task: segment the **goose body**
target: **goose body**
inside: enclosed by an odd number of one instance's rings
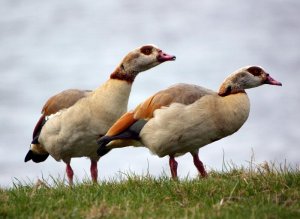
[[[232,134],[240,128],[248,118],[250,107],[248,96],[244,93],[239,93],[225,97],[221,97],[216,93],[211,94],[207,94],[195,102],[189,105],[185,105],[180,103],[174,103],[166,108],[157,109],[154,113],[154,119],[150,119],[143,128],[140,133],[142,144],[146,145],[152,152],[160,157],[163,157],[170,154],[177,156],[189,152],[194,151],[210,143]]]
[[[199,86],[186,84],[179,84],[162,91],[158,92],[136,107],[136,109],[123,115],[98,142],[99,146],[98,155],[105,155],[110,149],[132,145],[147,147],[151,152],[161,157],[168,155],[170,156],[169,164],[173,178],[177,178],[177,163],[174,157],[182,155],[188,152],[192,154],[194,163],[201,175],[206,176],[207,174],[201,161],[198,156],[198,152],[199,148],[232,134],[239,130],[248,118],[250,109],[250,103],[247,95],[245,89],[259,86],[264,84],[281,85],[281,83],[276,81],[267,74],[261,67],[253,66],[247,66],[236,71],[225,79],[217,93],[213,91]]]
[[[109,80],[103,85],[90,93],[88,97],[79,99],[77,103],[70,107],[59,111],[55,114],[50,116],[46,124],[42,129],[39,138],[40,144],[44,145],[45,150],[55,159],[58,161],[62,159],[69,159],[75,157],[80,157],[84,156],[93,159],[98,159],[98,155],[94,152],[97,150],[97,145],[94,140],[99,137],[99,133],[106,133],[110,127],[120,116],[126,112],[127,108],[128,100],[131,88],[131,84],[125,82],[120,80]]]
[[[62,160],[67,164],[66,170],[70,185],[73,181],[73,171],[70,165],[71,158],[76,157],[87,157],[91,159],[91,173],[93,181],[97,181],[97,161],[100,159],[96,152],[97,148],[96,139],[100,136],[105,134],[109,128],[120,116],[126,112],[129,97],[133,81],[140,72],[147,70],[164,62],[174,60],[175,56],[168,55],[155,46],[151,45],[145,45],[130,52],[117,67],[108,80],[102,85],[93,91],[84,91],[73,89],[62,92],[52,97],[48,100],[43,108],[41,117],[37,124],[33,134],[33,140],[30,149],[25,158],[25,162],[32,160],[35,162],[41,162],[45,160],[49,154],[57,161]]]

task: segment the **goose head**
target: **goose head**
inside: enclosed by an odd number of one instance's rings
[[[174,55],[170,55],[164,52],[156,46],[154,45],[148,44],[150,45],[145,45],[138,48],[132,51],[125,56],[122,61],[114,72],[112,73],[111,78],[120,79],[124,79],[132,82],[138,73],[145,71],[167,61],[173,61],[177,58]]]
[[[242,92],[246,89],[252,88],[260,86],[264,84],[268,84],[273,85],[282,86],[282,83],[279,82],[272,78],[263,68],[256,66],[248,66],[240,69],[236,71],[227,77],[222,84],[219,90],[219,95],[221,96],[225,96],[231,94]]]

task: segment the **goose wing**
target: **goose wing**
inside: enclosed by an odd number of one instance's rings
[[[174,103],[181,103],[187,105],[194,103],[197,100],[206,95],[214,93],[214,92],[208,89],[195,85],[186,84],[180,83],[182,84],[177,84],[170,87],[164,90],[162,90],[153,95],[140,104],[132,111],[126,113],[110,128],[106,135],[109,136],[113,136],[117,135],[125,130],[132,125],[138,120],[141,119],[148,120],[152,118],[155,110],[163,107],[167,107]]]
[[[70,107],[76,103],[80,99],[85,97],[91,93],[93,91],[87,90],[69,89],[64,91],[63,91],[49,98],[45,104],[42,109],[42,114],[35,127],[33,133],[33,139],[37,138],[44,124],[45,124],[45,120],[46,116],[57,113],[59,111]]]

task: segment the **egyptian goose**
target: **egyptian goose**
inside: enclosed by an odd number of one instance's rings
[[[250,104],[245,89],[256,87],[265,84],[277,85],[282,86],[260,67],[254,66],[240,68],[224,80],[218,92],[213,91],[196,85],[184,84],[178,84],[161,91],[155,94],[139,105],[134,110],[123,115],[98,142],[99,148],[97,152],[100,157],[106,154],[110,149],[115,148],[129,146],[145,146],[153,153],[161,157],[169,155],[169,161],[172,177],[177,179],[177,163],[174,157],[182,155],[188,152],[192,153],[194,164],[201,175],[204,178],[207,174],[203,165],[199,158],[198,153],[199,148],[230,135],[238,131],[248,118],[250,108]]]
[[[32,160],[35,162],[40,162],[45,161],[49,154],[57,161],[62,160],[66,163],[66,171],[69,182],[69,184],[73,184],[73,171],[70,164],[71,158],[84,156],[90,158],[91,164],[90,168],[92,180],[97,183],[98,172],[97,165],[99,158],[96,152],[98,147],[96,141],[99,136],[104,135],[117,119],[127,111],[128,101],[133,81],[140,72],[145,71],[166,61],[175,60],[175,56],[169,55],[165,53],[154,45],[145,45],[130,52],[117,67],[108,80],[94,91],[68,90],[62,92],[52,97],[47,101],[42,110],[42,114],[33,132],[33,140],[30,146],[30,149],[25,158],[25,162]]]

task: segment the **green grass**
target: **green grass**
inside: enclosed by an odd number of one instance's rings
[[[0,218],[300,218],[300,171],[296,169],[276,168],[267,163],[263,166],[244,168],[230,168],[222,172],[211,171],[207,179],[185,179],[178,181],[172,181],[166,176],[155,178],[148,176],[124,175],[117,180],[111,180],[97,184],[88,182],[79,183],[72,187],[66,186],[62,180],[55,180],[50,187],[45,183],[32,184],[15,183],[14,188],[0,189]]]

